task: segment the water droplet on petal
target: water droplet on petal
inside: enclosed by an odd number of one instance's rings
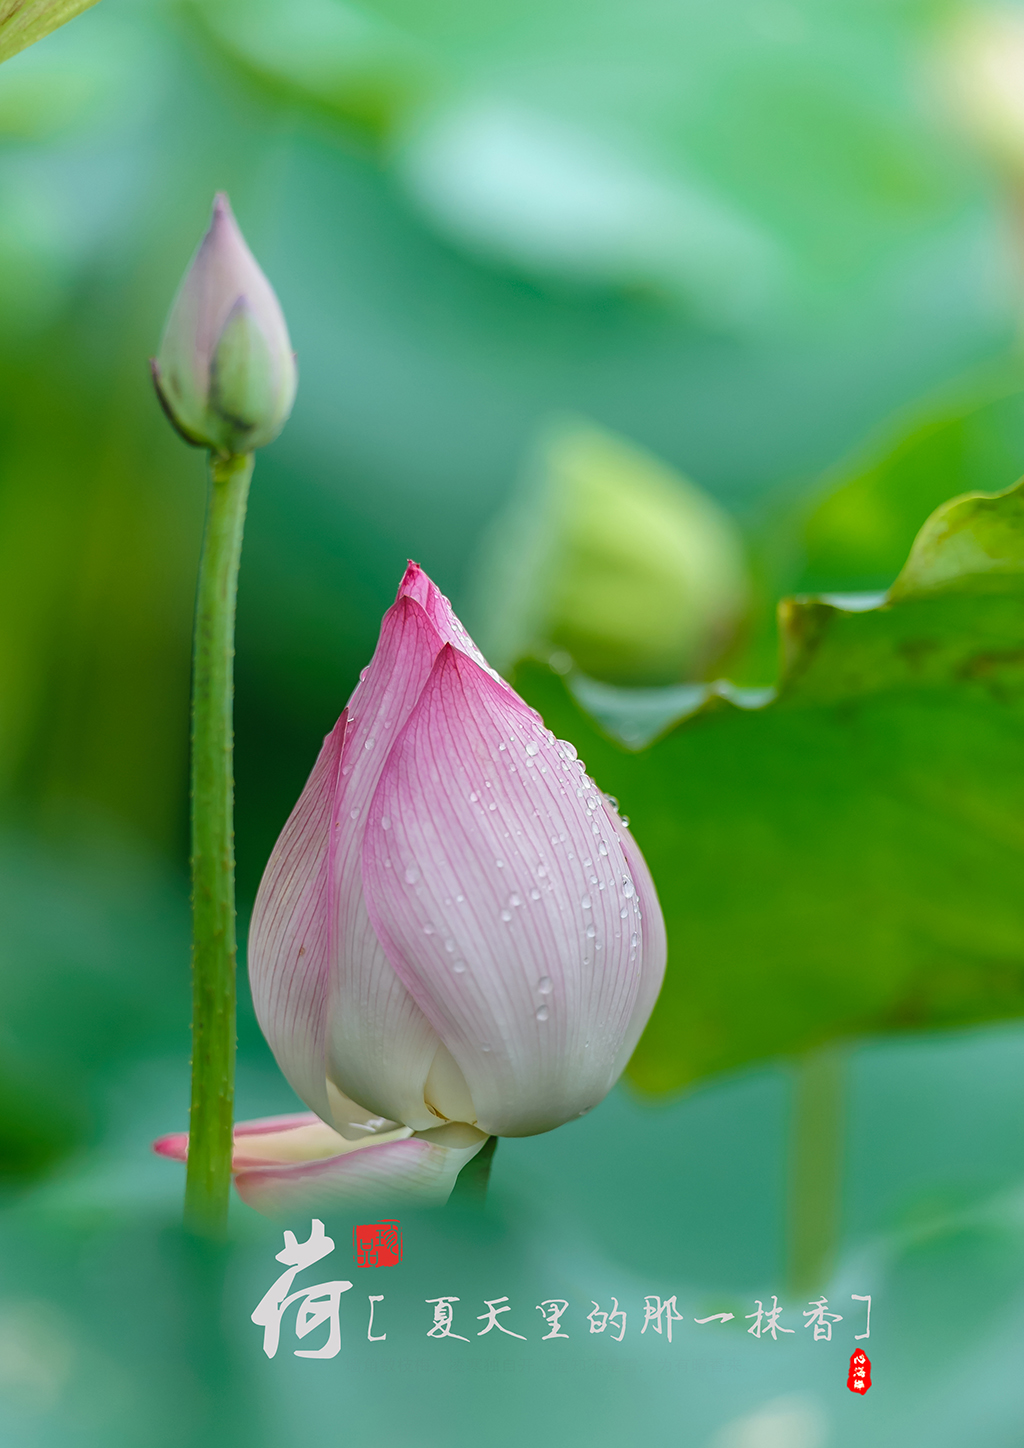
[[[350,819],[354,820],[358,818],[360,811],[358,806],[350,810]]]
[[[585,933],[587,938],[593,939],[596,934],[596,928],[592,925],[588,925]]]
[[[552,989],[552,983],[550,977],[545,975],[539,979],[537,987],[538,992],[543,995],[547,995],[551,993]]]
[[[471,792],[468,797],[469,802],[478,802],[478,794],[475,792]]]
[[[432,936],[435,932],[435,927],[429,923],[423,926],[423,933],[428,936]]]
[[[367,739],[364,743],[364,750],[371,750],[374,746],[375,741],[372,737]]]
[[[503,909],[500,913],[500,917],[503,921],[507,922],[511,921],[512,917],[511,912],[507,909]]]
[[[509,898],[509,905],[514,908],[522,906],[522,901],[519,895],[514,892]]]
[[[530,898],[535,901],[542,899],[540,890],[535,887],[530,892]]]
[[[629,911],[625,908],[620,909],[620,918],[624,919],[627,918]]]
[[[384,815],[381,819],[381,825],[384,830],[389,830],[392,824],[391,817]]]
[[[420,879],[420,872],[416,866],[410,866],[405,871],[405,879],[408,884],[415,884]]]
[[[592,907],[592,901],[590,895],[586,893],[581,900],[581,905],[584,910],[590,910]]]
[[[526,754],[530,756],[536,756],[539,751],[539,746],[533,741],[531,741],[526,744],[525,749]]]
[[[466,968],[465,962],[462,960],[457,960],[453,962],[452,969],[455,974],[461,974],[465,972]]]
[[[626,898],[631,898],[635,893],[635,888],[631,878],[625,877],[623,881],[623,893]]]
[[[608,848],[605,842],[602,840],[599,845],[599,855],[606,857],[608,854]]]
[[[535,1015],[536,1019],[540,1022],[546,1022],[549,1016],[549,1009],[547,1005],[543,1004],[536,1010]]]
[[[482,1042],[480,1048],[484,1052],[490,1052],[491,1048],[490,1044],[486,1042]]]
[[[496,867],[500,869],[504,867],[504,861],[501,859],[496,859],[495,862]]]

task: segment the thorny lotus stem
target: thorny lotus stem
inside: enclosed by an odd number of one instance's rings
[[[235,966],[236,960],[234,884],[232,730],[234,630],[238,570],[253,454],[210,458],[211,483],[197,594],[193,670],[191,795],[192,810],[193,1021],[191,1115],[185,1199],[185,1226],[199,1235],[221,1236],[226,1228],[231,1172],[236,1000]]]

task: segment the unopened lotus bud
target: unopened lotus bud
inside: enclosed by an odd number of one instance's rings
[[[253,257],[235,221],[225,193],[217,193],[210,227],[179,287],[152,370],[158,394],[168,416],[187,441],[222,454],[245,454],[274,440],[292,411],[297,382],[295,360],[281,307],[269,283]]]

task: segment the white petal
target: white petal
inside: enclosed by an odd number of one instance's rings
[[[236,1188],[244,1201],[266,1216],[284,1217],[336,1210],[366,1202],[418,1205],[445,1203],[460,1171],[485,1144],[487,1136],[470,1128],[445,1128],[426,1135],[372,1145],[324,1160],[241,1171],[235,1178]]]
[[[421,1130],[437,1125],[438,1118],[424,1103],[424,1085],[440,1043],[435,1032],[395,972],[374,931],[363,898],[361,854],[368,807],[390,749],[418,699],[442,642],[421,607],[412,598],[401,598],[385,615],[375,655],[348,705],[349,723],[332,830],[332,928],[327,1071],[342,1092],[381,1115]]]
[[[330,912],[329,835],[346,728],[344,714],[324,744],[309,779],[271,855],[257,895],[249,935],[249,974],[257,1019],[286,1078],[300,1097],[325,1120],[332,1120],[326,1092],[326,1034],[331,945]]]
[[[602,1099],[616,1078],[616,1061],[633,1018],[641,977],[640,923],[632,871],[603,798],[578,767],[572,750],[556,741],[522,700],[458,650],[448,647],[439,656],[423,693],[389,758],[372,804],[364,849],[364,884],[371,920],[396,969],[446,1045],[469,1085],[481,1129],[498,1135],[525,1135],[549,1129],[583,1113]]]

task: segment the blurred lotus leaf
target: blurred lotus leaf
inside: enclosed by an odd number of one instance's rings
[[[649,684],[701,677],[731,641],[745,608],[746,586],[742,548],[733,522],[706,494],[646,452],[590,424],[571,420],[554,425],[543,440],[522,491],[492,526],[478,564],[475,624],[488,654],[501,668],[530,652],[564,651],[587,675],[620,683]]]
[[[632,754],[603,734],[575,704],[565,680],[533,663],[520,667],[517,683],[555,731],[575,743],[593,776],[620,798],[653,871],[669,928],[669,971],[659,1004],[629,1069],[638,1085],[649,1091],[669,1091],[705,1074],[783,1052],[804,1051],[830,1038],[917,1027],[948,1027],[1024,1013],[1024,749],[1024,488],[1024,482],[998,495],[971,494],[943,505],[921,531],[904,570],[888,595],[785,599],[780,610],[784,664],[775,698],[756,707],[739,707],[716,688],[648,750]]]
[[[826,491],[811,508],[803,529],[804,562],[797,586],[806,591],[886,589],[898,573],[917,532],[932,511],[946,499],[970,488],[996,491],[1018,476],[1024,454],[1024,372],[1015,361],[902,421],[825,480]]]
[[[964,165],[920,100],[920,60],[936,29],[935,9],[906,1],[881,7],[796,0],[782,7],[727,0],[718,6],[638,0],[633,4],[517,3],[414,5],[405,0],[297,0],[285,7],[268,0],[206,0],[191,11],[226,53],[274,87],[341,115],[381,140],[409,194],[442,230],[474,253],[559,283],[655,291],[715,328],[759,329],[793,306],[812,315],[851,285],[869,294],[881,276],[918,248],[922,229],[954,236],[963,227]]]
[[[0,0],[0,61],[6,60],[47,35],[96,3],[96,0]]]

